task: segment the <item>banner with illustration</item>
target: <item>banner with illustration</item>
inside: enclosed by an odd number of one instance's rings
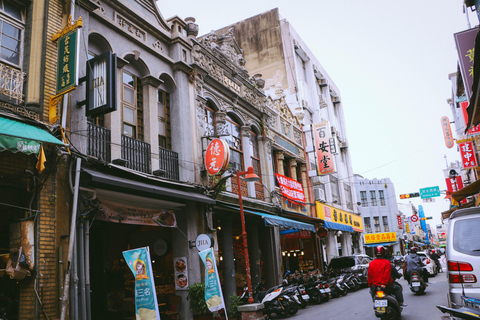
[[[210,248],[203,251],[199,252],[200,257],[205,266],[205,299],[207,306],[211,312],[218,311],[226,307],[225,305],[221,288],[220,283],[217,267],[215,262],[214,249]]]
[[[157,299],[151,262],[150,258],[149,247],[144,247],[122,252],[127,264],[133,273],[135,278],[135,297],[136,319],[139,320],[155,320],[160,318]]]

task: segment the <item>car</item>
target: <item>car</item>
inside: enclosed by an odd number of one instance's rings
[[[332,258],[329,264],[329,268],[338,274],[343,273],[351,272],[356,273],[359,275],[362,282],[362,285],[366,285],[368,280],[368,268],[369,264],[372,259],[367,255],[360,254],[356,254],[356,255],[337,257]]]
[[[427,252],[423,251],[419,251],[418,253],[417,251],[417,255],[421,257],[422,261],[424,264],[429,274],[429,276],[435,276],[438,274],[438,270],[437,265],[436,265],[434,260],[430,258],[429,254]]]
[[[451,308],[459,308],[462,304],[462,295],[478,299],[480,299],[480,231],[480,207],[472,207],[474,208],[459,209],[453,212],[449,218],[449,222],[446,245],[447,277],[449,286],[447,295],[448,303]]]

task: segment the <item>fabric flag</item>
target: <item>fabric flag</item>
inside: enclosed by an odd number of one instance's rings
[[[215,258],[214,253],[212,247],[203,251],[199,252],[200,257],[205,266],[205,299],[207,306],[211,312],[218,311],[226,307],[225,305],[219,279],[217,267],[215,262]]]
[[[41,146],[40,149],[38,157],[38,161],[36,167],[39,173],[42,173],[45,168],[46,157],[44,151],[43,146]]]
[[[150,258],[149,247],[144,247],[122,252],[127,264],[135,276],[135,297],[136,319],[139,320],[155,320],[160,318],[154,281],[151,262]]]

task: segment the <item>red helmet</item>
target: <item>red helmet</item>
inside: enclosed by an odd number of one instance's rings
[[[411,253],[417,253],[418,249],[416,246],[414,246],[410,249]]]
[[[436,252],[435,249],[432,249],[431,252],[432,254]]]
[[[377,246],[375,249],[375,253],[376,257],[385,257],[387,252],[386,248],[383,246]]]

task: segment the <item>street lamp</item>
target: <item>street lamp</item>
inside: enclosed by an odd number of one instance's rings
[[[244,254],[246,266],[247,285],[248,291],[248,303],[253,303],[254,301],[252,295],[252,291],[251,278],[249,257],[248,248],[247,235],[245,225],[244,211],[243,208],[242,195],[240,181],[240,176],[246,175],[244,180],[248,182],[253,182],[261,180],[254,172],[253,166],[249,166],[247,171],[241,172],[236,173],[240,209],[242,226],[242,234],[244,249]]]

